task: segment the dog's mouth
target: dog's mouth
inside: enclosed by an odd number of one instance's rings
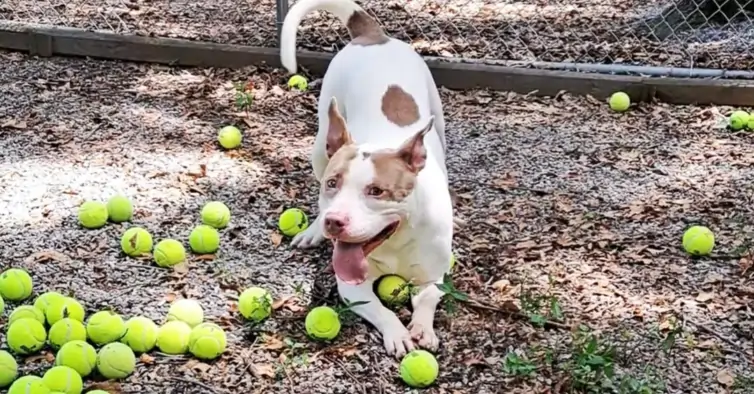
[[[395,233],[400,225],[400,221],[396,221],[387,226],[375,236],[365,242],[353,243],[337,240],[333,240],[334,246],[332,263],[335,273],[341,280],[349,284],[357,285],[362,283],[367,279],[368,271],[368,263],[366,257]]]

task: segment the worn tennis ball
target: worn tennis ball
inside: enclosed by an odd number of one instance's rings
[[[193,229],[189,236],[189,244],[193,252],[203,254],[215,253],[219,247],[220,239],[218,231],[213,227],[206,225],[199,225]]]
[[[63,297],[62,299],[54,300],[52,302],[46,310],[46,319],[48,324],[52,325],[65,318],[69,318],[84,323],[85,311],[82,305],[78,301],[71,297]]]
[[[423,388],[432,384],[437,378],[439,371],[439,367],[436,358],[430,353],[424,350],[414,350],[405,355],[400,364],[400,375],[403,381],[410,386],[416,388]]]
[[[80,394],[83,389],[83,383],[82,378],[77,371],[69,367],[60,365],[53,367],[46,372],[42,378],[44,383],[48,388],[57,392],[68,394]]]
[[[5,300],[16,301],[22,301],[30,297],[33,289],[33,283],[30,275],[25,270],[16,268],[11,268],[0,274],[0,294]]]
[[[341,328],[341,324],[337,312],[331,308],[326,306],[320,306],[312,309],[307,315],[305,321],[305,327],[308,335],[315,339],[330,340],[334,338],[338,335]]]
[[[287,236],[294,236],[308,228],[309,223],[307,215],[300,209],[296,208],[291,208],[286,210],[280,215],[278,223],[279,228],[282,233]]]
[[[9,353],[5,351],[0,351],[0,388],[4,388],[9,386],[16,378],[18,374],[18,366],[16,361],[14,357]]]
[[[229,208],[224,203],[217,201],[213,201],[206,204],[202,209],[200,214],[202,222],[206,225],[219,229],[226,227],[229,222],[231,215]]]
[[[134,353],[131,348],[124,344],[119,342],[113,342],[102,347],[97,355],[96,364],[97,369],[101,375],[108,379],[121,379],[126,377],[132,373],[135,369],[136,359]]]
[[[715,245],[715,240],[714,233],[709,228],[702,226],[693,226],[686,230],[682,239],[682,244],[685,251],[692,255],[699,256],[708,255],[713,249]]]
[[[75,370],[80,376],[85,377],[91,373],[96,364],[97,354],[93,346],[82,340],[73,340],[64,344],[57,352],[55,361],[55,365],[60,366],[67,366]]]
[[[181,321],[187,324],[192,328],[202,323],[204,318],[203,310],[199,302],[193,299],[179,299],[172,303],[168,311],[167,321],[172,321],[176,320]]]
[[[238,304],[238,309],[242,316],[248,320],[258,322],[263,320],[271,314],[273,298],[268,291],[259,287],[252,287],[243,291],[239,297]]]
[[[20,378],[11,385],[7,394],[52,394],[51,390],[47,387],[42,378],[32,375],[28,375]]]
[[[735,111],[730,115],[729,120],[729,125],[731,129],[736,130],[740,130],[748,126],[750,119],[749,113],[744,111]]]
[[[87,331],[82,322],[69,318],[64,318],[52,325],[48,333],[48,341],[54,348],[58,349],[67,343],[75,340],[86,341],[87,337]]]
[[[66,297],[58,292],[54,291],[50,291],[42,294],[37,297],[34,302],[34,307],[40,310],[46,318],[46,313],[48,308],[53,302],[62,300]]]
[[[11,324],[16,321],[23,318],[31,318],[38,321],[43,324],[45,323],[45,317],[43,313],[37,308],[33,306],[28,305],[24,305],[16,308],[12,311],[10,316],[8,320],[8,324]]]
[[[610,108],[615,111],[619,112],[623,112],[629,109],[630,105],[630,97],[626,93],[622,92],[617,92],[610,96],[609,102]]]
[[[86,201],[79,207],[78,216],[79,223],[85,228],[94,229],[99,228],[105,225],[108,219],[108,209],[106,204],[98,201]]]
[[[120,195],[116,195],[111,198],[107,203],[108,214],[110,221],[117,223],[128,221],[132,218],[133,212],[133,207],[131,201],[127,197]]]
[[[144,317],[134,317],[126,321],[126,334],[121,338],[121,342],[129,346],[134,352],[143,353],[147,352],[153,349],[156,343],[158,332],[158,327],[151,319]]]
[[[401,277],[397,275],[387,275],[380,278],[377,288],[377,292],[380,299],[387,303],[397,305],[405,303],[408,300],[410,291],[409,284]]]
[[[176,320],[172,321],[169,321],[159,328],[156,344],[160,351],[164,353],[173,355],[184,354],[188,351],[188,347],[191,330],[190,326],[184,322]]]
[[[297,89],[301,91],[306,91],[308,87],[308,83],[305,77],[302,76],[297,74],[298,75],[294,75],[289,79],[287,84],[289,88],[293,88]]]
[[[233,149],[241,145],[242,141],[242,135],[241,131],[237,128],[233,126],[224,126],[218,133],[218,141],[221,146],[226,149]]]
[[[157,265],[161,267],[171,267],[185,261],[186,256],[186,252],[183,244],[176,240],[172,239],[163,239],[155,246],[153,254],[154,259]]]
[[[126,255],[133,257],[137,257],[151,252],[153,245],[153,239],[150,233],[142,227],[132,227],[124,232],[121,238],[121,248]]]
[[[196,357],[202,359],[209,360],[217,358],[226,350],[227,344],[226,334],[222,328],[215,324],[211,323],[203,323],[193,328],[190,334],[189,341],[189,351]]]
[[[98,345],[105,345],[120,340],[125,333],[126,327],[124,322],[120,315],[111,311],[100,311],[90,316],[86,326],[87,335],[92,342]]]
[[[47,335],[43,324],[32,318],[22,318],[10,324],[7,332],[6,339],[9,347],[15,353],[22,355],[26,355],[37,352],[44,347],[46,341]]]

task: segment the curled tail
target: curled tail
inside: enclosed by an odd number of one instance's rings
[[[316,10],[324,10],[334,14],[347,28],[353,44],[358,45],[379,45],[387,42],[388,38],[377,21],[368,14],[365,10],[352,0],[299,0],[289,9],[283,24],[280,40],[280,56],[282,65],[292,74],[297,72],[296,55],[296,33],[302,19],[310,12]]]

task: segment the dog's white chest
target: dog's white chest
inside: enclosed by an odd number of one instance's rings
[[[398,254],[388,254],[384,256],[375,257],[369,256],[369,276],[375,279],[385,275],[397,275],[417,285],[433,281],[424,269],[424,265],[420,263],[418,259],[413,258],[410,254],[406,255]]]

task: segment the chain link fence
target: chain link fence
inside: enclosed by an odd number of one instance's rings
[[[364,0],[360,3],[380,21],[392,36],[412,43],[420,53],[430,56],[525,65],[538,62],[601,64],[607,71],[625,66],[653,66],[663,68],[701,68],[748,71],[754,69],[754,0]],[[286,6],[269,0],[3,0],[0,6],[0,19],[107,31],[112,32],[268,47],[277,45],[278,12]],[[334,52],[348,42],[347,33],[341,23],[325,11],[311,14],[302,24],[298,42],[302,49]]]

